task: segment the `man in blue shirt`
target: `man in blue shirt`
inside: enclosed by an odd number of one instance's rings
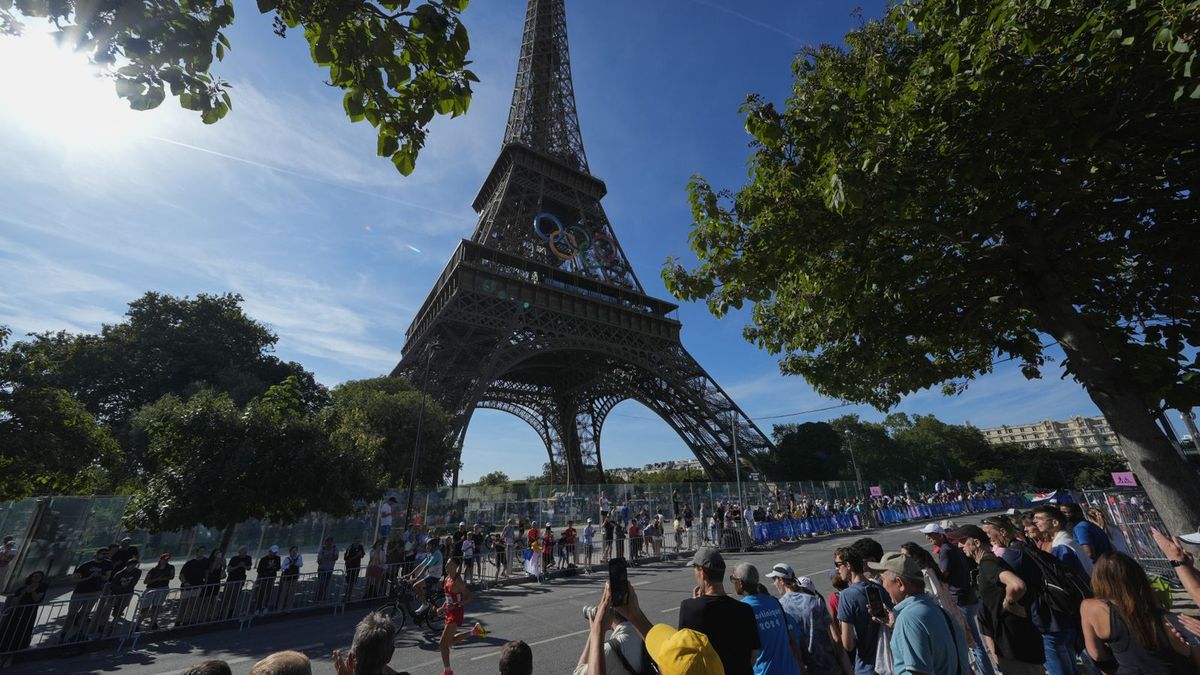
[[[838,576],[850,585],[839,594],[837,618],[840,622],[840,644],[853,658],[855,675],[875,675],[876,650],[881,625],[876,619],[883,619],[892,603],[885,590],[877,583],[866,578],[864,559],[855,546],[835,549],[834,560]]]
[[[758,569],[749,563],[740,563],[734,570],[730,578],[736,593],[742,596],[741,601],[753,609],[758,629],[760,648],[754,663],[754,675],[802,675],[802,657],[793,636],[799,635],[799,627],[793,618],[784,611],[780,602],[770,595],[760,583]]]
[[[1059,504],[1059,509],[1067,519],[1082,553],[1093,563],[1102,555],[1113,550],[1111,542],[1105,531],[1086,519],[1079,504],[1075,503]]]
[[[965,636],[959,625],[926,594],[922,571],[917,561],[899,552],[885,554],[881,563],[867,563],[868,568],[881,574],[883,585],[895,605],[883,622],[893,630],[889,645],[893,654],[893,674],[898,675],[918,674],[959,675],[972,675],[968,661]]]

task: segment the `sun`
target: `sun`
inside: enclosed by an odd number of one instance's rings
[[[126,102],[117,96],[112,81],[102,76],[102,71],[89,63],[85,55],[58,46],[51,36],[30,31],[20,37],[0,36],[0,62],[6,65],[0,69],[0,125],[10,132],[16,130],[63,147],[112,147],[125,142],[149,121],[146,114],[131,110]]]

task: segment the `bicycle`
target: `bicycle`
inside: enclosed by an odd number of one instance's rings
[[[416,597],[412,583],[398,577],[392,584],[388,596],[388,602],[377,611],[389,617],[396,626],[397,634],[404,629],[411,615],[415,626],[425,626],[430,632],[441,632],[444,619],[441,609],[445,601],[440,593],[427,593],[426,602],[429,606],[419,614],[415,605]]]

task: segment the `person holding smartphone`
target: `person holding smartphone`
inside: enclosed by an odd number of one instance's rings
[[[881,585],[865,577],[865,560],[855,547],[843,547],[835,550],[834,563],[838,576],[850,585],[839,594],[837,618],[840,623],[840,644],[846,652],[853,655],[853,664],[856,675],[874,675],[881,624],[875,619],[884,619],[892,606],[891,600]]]
[[[722,662],[726,675],[752,675],[757,651],[761,648],[758,626],[752,607],[727,595],[723,584],[726,568],[724,559],[716,547],[700,547],[691,562],[696,583],[692,598],[683,601],[680,606],[678,625],[679,629],[690,629],[705,635]]]

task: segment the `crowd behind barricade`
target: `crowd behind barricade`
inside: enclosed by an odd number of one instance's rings
[[[951,489],[929,494],[883,496],[871,499],[823,500],[775,492],[775,504],[741,509],[731,502],[700,503],[696,511],[681,501],[669,515],[612,503],[598,518],[556,526],[515,517],[488,528],[481,524],[437,530],[417,520],[393,532],[389,522],[369,550],[358,537],[343,549],[328,537],[317,552],[313,572],[296,546],[285,553],[276,545],[255,561],[243,546],[232,556],[198,547],[178,568],[166,552],[143,575],[138,548],[128,539],[102,549],[75,569],[71,598],[44,604],[46,577],[34,572],[8,598],[0,625],[0,655],[39,646],[118,636],[136,637],[168,628],[215,622],[249,622],[261,615],[376,599],[396,605],[405,591],[415,600],[406,610],[416,622],[444,629],[445,650],[474,633],[454,633],[445,613],[444,587],[451,565],[464,594],[509,576],[545,579],[554,567],[586,572],[595,564],[619,557],[630,562],[698,550],[698,583],[706,564],[715,568],[722,552],[741,550],[752,544],[913,520],[997,509],[1023,500],[991,491],[957,492]],[[1077,658],[1090,673],[1105,666],[1103,649],[1089,657],[1083,598],[1091,593],[1087,576],[1106,551],[1126,547],[1120,532],[1106,523],[1102,509],[1062,505],[1061,520],[1057,507],[982,522],[982,529],[944,528],[934,522],[923,528],[934,553],[911,543],[902,552],[920,566],[922,585],[959,628],[974,672],[1072,672]],[[902,601],[906,568],[891,562],[898,579],[892,586],[856,560],[851,548],[836,553],[834,586],[860,584],[845,597],[845,607],[869,606],[875,613],[868,624],[838,609],[842,592],[820,603],[804,596],[816,593],[811,580],[796,577],[785,562],[766,575],[781,594],[782,608],[797,622],[779,621],[801,655],[817,649],[816,662],[857,663],[853,670],[823,670],[808,663],[807,672],[892,672],[883,660],[866,667],[875,652],[904,663],[911,645],[890,646],[895,635],[878,608]],[[1012,615],[1020,602],[1037,634],[1004,613],[989,612],[989,602],[999,597]],[[752,567],[730,577],[735,589],[753,589],[760,581]],[[1190,639],[1188,618],[1173,619],[1174,639]],[[606,627],[617,627],[631,620],[618,609],[608,613]],[[746,602],[769,615],[770,604],[751,591]],[[877,546],[856,558],[887,564]],[[1042,666],[1031,660],[1030,639],[1044,650]],[[1046,587],[1067,587],[1066,599],[1047,594]],[[1190,590],[1200,589],[1194,575],[1179,574]],[[1132,559],[1113,562],[1127,578]],[[698,625],[711,609],[696,609],[691,622]],[[1163,552],[1179,544],[1155,535]],[[795,629],[808,636],[803,650]],[[720,579],[708,579],[713,596]],[[1191,563],[1181,554],[1173,561]]]
[[[730,568],[718,547],[701,545],[690,559],[695,587],[690,597],[680,599],[676,624],[653,623],[642,610],[634,586],[618,580],[607,583],[596,605],[583,608],[590,630],[573,675],[660,673],[666,675],[883,675],[906,673],[995,675],[1102,673],[1173,675],[1200,672],[1200,621],[1170,611],[1169,599],[1129,554],[1098,508],[1050,502],[1029,510],[989,516],[977,522],[930,522],[921,529],[923,538],[886,553],[876,540],[864,537],[832,552],[830,579],[835,591],[823,597],[810,577],[800,576],[783,560],[764,573],[745,561]],[[360,622],[350,648],[333,654],[338,675],[392,674],[396,626],[385,613],[374,612]],[[458,632],[471,594],[462,583],[459,562],[449,559],[442,584],[450,606],[440,644],[445,675],[451,674],[452,645],[487,634],[480,626]],[[1200,546],[1200,533],[1172,538],[1155,529],[1152,534],[1194,602],[1200,603],[1200,574],[1184,544]],[[309,659],[292,651],[268,655],[250,671],[252,675],[309,675]],[[503,675],[532,674],[536,655],[527,643],[516,640],[505,643],[497,671]],[[230,673],[226,664],[205,661],[188,675]]]

